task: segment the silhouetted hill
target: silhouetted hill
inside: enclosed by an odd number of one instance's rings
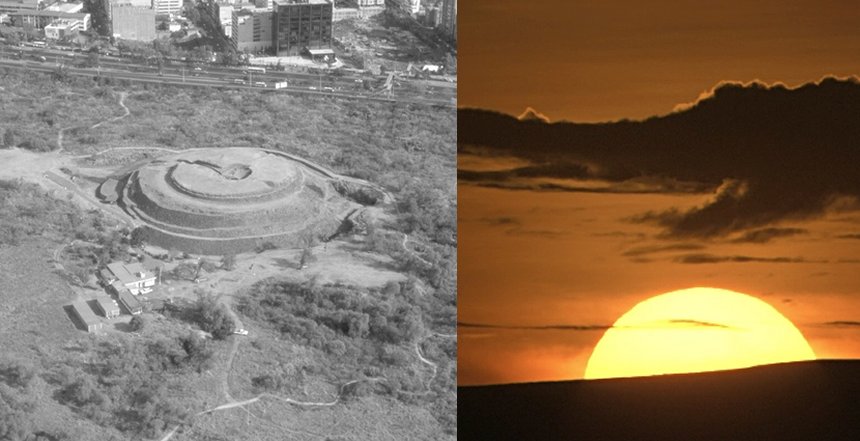
[[[637,378],[463,387],[458,388],[458,440],[625,440],[808,440],[860,440],[860,360],[820,360],[763,366],[740,370]]]
[[[860,173],[856,172],[860,152],[860,81],[828,78],[818,83],[810,83],[794,89],[778,86],[725,84],[686,110],[644,120],[588,124],[561,122],[549,124],[532,120],[521,121],[510,116],[484,110],[462,109],[458,111],[458,151],[493,155],[511,155],[527,159],[540,166],[552,163],[552,178],[566,177],[559,167],[569,167],[569,178],[581,178],[583,166],[587,166],[589,177],[618,182],[644,176],[710,185],[712,189],[731,179],[721,195],[708,205],[688,212],[655,213],[644,219],[662,225],[670,235],[708,237],[723,235],[780,221],[813,217],[822,214],[836,195],[860,197]],[[466,173],[460,177],[465,180],[504,180],[498,176],[483,176],[479,173]]]

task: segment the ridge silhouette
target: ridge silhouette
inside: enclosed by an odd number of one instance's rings
[[[857,440],[860,435],[860,360],[819,360],[761,366],[739,370],[633,378],[458,387],[458,440],[509,440],[558,441],[583,440],[694,440],[698,441],[789,440]]]

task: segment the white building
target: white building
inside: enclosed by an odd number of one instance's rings
[[[235,49],[240,52],[247,52],[252,53],[264,51],[271,49],[272,45],[272,11],[265,8],[257,8],[245,7],[240,9],[235,8],[232,13],[232,21],[231,40]]]
[[[152,7],[156,12],[156,14],[171,14],[175,15],[179,13],[182,9],[183,5],[183,0],[152,0]]]
[[[145,294],[151,292],[153,286],[155,286],[157,277],[155,273],[150,273],[146,272],[140,263],[125,264],[121,262],[116,262],[106,265],[116,280],[108,282],[111,283],[118,281],[133,294]]]
[[[74,34],[83,29],[83,23],[81,20],[67,19],[59,19],[54,21],[45,27],[45,38],[49,40],[58,40],[70,35]]]
[[[43,10],[52,11],[70,13],[78,13],[82,11],[83,7],[83,3],[55,3],[47,7]]]

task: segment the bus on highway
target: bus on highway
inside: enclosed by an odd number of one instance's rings
[[[30,46],[38,48],[46,48],[47,46],[46,42],[44,41],[32,41],[30,44]]]
[[[245,70],[246,73],[256,73],[265,74],[267,70],[263,67],[250,66],[252,67],[247,67]]]

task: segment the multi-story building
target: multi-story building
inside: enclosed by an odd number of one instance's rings
[[[408,8],[410,13],[414,15],[415,14],[417,14],[420,10],[420,0],[408,0]]]
[[[274,0],[273,44],[275,55],[297,55],[307,50],[326,49],[331,48],[332,40],[333,5],[330,1],[322,0]]]
[[[153,6],[153,1],[151,0],[122,0],[122,3],[128,3],[132,5],[132,6],[144,8],[152,8]]]
[[[156,37],[155,11],[151,8],[136,7],[129,3],[111,3],[109,12],[111,19],[111,34],[116,38],[128,40],[145,41],[153,41]]]
[[[273,34],[272,30],[273,20],[273,12],[263,8],[258,8],[248,5],[243,5],[240,7],[233,8],[232,17],[232,28],[230,37],[234,47],[237,51],[250,53],[266,51],[270,50],[272,46]]]
[[[45,34],[45,38],[49,40],[58,40],[77,33],[77,32],[81,30],[82,25],[82,21],[78,20],[63,19],[59,19],[52,22],[44,28]]]
[[[178,14],[182,10],[183,4],[183,0],[152,0],[152,8],[155,10],[156,14],[174,14],[172,15]]]
[[[440,28],[444,36],[450,40],[456,43],[457,39],[457,0],[443,0]]]
[[[252,0],[253,4],[258,8],[261,8],[269,10],[273,10],[273,0]]]
[[[0,0],[0,13],[7,13],[11,14],[26,11],[34,11],[38,10],[39,4],[39,0]]]
[[[127,264],[120,262],[114,262],[107,265],[110,274],[114,279],[105,281],[111,283],[119,281],[122,286],[133,294],[145,294],[151,292],[156,284],[157,275],[146,271],[140,263],[133,263]]]
[[[64,3],[60,2],[51,5],[44,8],[44,10],[71,13],[80,13],[83,8],[83,3]]]
[[[233,5],[226,0],[209,0],[206,4],[208,13],[211,19],[218,23],[226,37],[230,38],[232,34],[232,16],[234,8]]]
[[[77,30],[84,31],[89,30],[90,26],[90,13],[70,13],[64,12],[43,10],[39,11],[35,10],[22,10],[17,12],[9,14],[11,25],[19,27],[32,27],[38,29],[43,29],[56,20],[67,20],[79,22],[75,25]]]

